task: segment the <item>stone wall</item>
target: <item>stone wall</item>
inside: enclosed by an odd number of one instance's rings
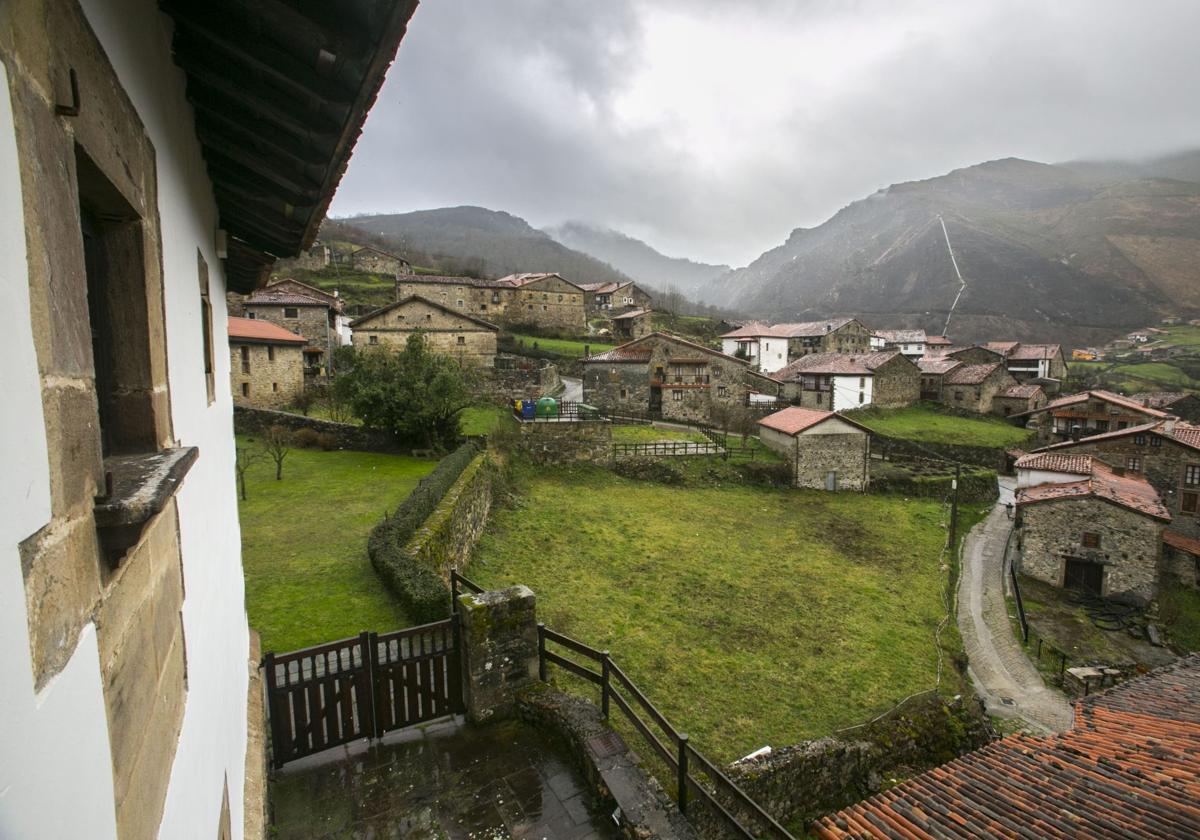
[[[558,464],[582,462],[605,464],[610,460],[612,443],[612,426],[609,420],[584,421],[519,421],[511,417],[503,421],[517,424],[519,435],[519,444],[535,464]]]
[[[497,355],[495,365],[488,380],[481,388],[487,396],[507,403],[519,399],[535,399],[558,392],[563,387],[557,366],[545,360],[507,354]]]
[[[881,791],[885,778],[894,774],[906,777],[946,762],[989,743],[996,737],[980,703],[973,699],[956,698],[947,700],[931,692],[911,698],[872,723],[825,738],[778,749],[761,758],[740,761],[727,768],[728,776],[779,822],[804,824]]]
[[[352,344],[359,349],[376,346],[382,346],[403,350],[409,337],[419,331],[432,352],[454,358],[467,367],[492,367],[497,351],[497,331],[474,320],[464,308],[462,312],[450,311],[422,299],[413,299],[389,307],[353,322]]]
[[[592,362],[584,365],[583,384],[585,402],[607,411],[644,413],[648,410],[650,398],[650,383],[646,362],[603,362]]]
[[[955,461],[1005,472],[1008,464],[1004,449],[996,448],[926,442],[916,443],[905,439],[873,434],[873,450],[887,460],[928,460],[932,454],[948,461]]]
[[[1067,556],[1103,566],[1103,597],[1143,604],[1156,597],[1160,570],[1162,522],[1100,499],[1082,497],[1042,501],[1019,506],[1019,546],[1021,553],[1020,570],[1025,574],[1054,586],[1063,587]],[[1099,548],[1084,548],[1082,541],[1084,532],[1099,535]]]
[[[840,490],[864,491],[869,483],[869,467],[870,437],[865,433],[852,434],[828,434],[800,435],[795,438],[796,446],[792,455],[794,470],[794,483],[797,488],[826,489],[827,473],[836,472],[836,488]]]
[[[943,464],[941,469],[950,469],[951,473],[940,475],[915,475],[910,477],[872,478],[870,489],[874,493],[891,493],[920,498],[946,499],[952,491],[953,465]],[[961,502],[995,502],[999,496],[997,473],[993,470],[982,469],[963,473],[959,481],[959,498]]]
[[[1048,402],[1044,391],[1039,391],[1032,398],[997,395],[992,399],[992,413],[1005,417],[1041,408]]]
[[[323,305],[285,307],[274,303],[268,304],[258,304],[246,302],[243,306],[246,316],[266,321],[303,336],[306,340],[305,347],[319,348],[324,354],[321,364],[327,367],[330,361],[330,354],[336,345],[329,322],[330,307]],[[297,318],[288,318],[284,316],[285,309],[296,309]]]
[[[981,383],[972,385],[943,382],[943,400],[952,407],[984,414],[993,413],[993,400],[997,394],[1016,384],[1015,380],[1000,366],[985,378]]]
[[[302,351],[300,345],[271,345],[252,343],[230,343],[229,348],[231,389],[235,405],[280,408],[291,404],[304,389],[305,384]],[[248,372],[244,371],[243,362],[248,362]]]
[[[351,255],[353,267],[357,270],[366,273],[381,275],[397,275],[407,273],[411,268],[408,262],[397,256],[388,254],[369,248],[363,248],[356,251]]]
[[[261,434],[263,430],[273,425],[279,425],[294,432],[307,427],[321,433],[330,434],[336,438],[338,448],[358,451],[392,453],[397,453],[401,451],[391,434],[382,431],[366,429],[360,426],[334,422],[287,412],[246,406],[234,406],[234,428],[236,433],[250,435]]]
[[[464,568],[467,564],[472,550],[486,527],[492,502],[492,484],[486,454],[479,454],[464,471],[405,547],[405,551],[417,562],[448,578],[451,570]]]
[[[1195,588],[1200,584],[1200,561],[1193,555],[1179,549],[1163,544],[1163,570],[1185,585]]]
[[[538,638],[535,595],[527,587],[519,585],[504,590],[459,596],[457,608],[460,620],[461,656],[463,665],[464,695],[467,716],[475,724],[516,714],[517,694],[536,680],[538,675]]]
[[[494,281],[465,278],[439,279],[405,274],[397,277],[396,290],[397,300],[414,294],[452,308],[460,308],[467,314],[512,328],[527,324],[543,329],[565,330],[573,334],[582,334],[586,328],[584,294],[581,289],[555,277],[547,278],[519,288],[506,285],[496,286]]]
[[[912,361],[902,355],[898,355],[874,370],[871,404],[882,407],[903,407],[912,405],[919,400],[921,389],[921,371]]]

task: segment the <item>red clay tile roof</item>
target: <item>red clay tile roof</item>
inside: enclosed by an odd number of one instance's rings
[[[1045,484],[1032,487],[1020,488],[1016,491],[1016,502],[1018,506],[1047,501],[1077,498],[1096,498],[1105,500],[1139,513],[1165,521],[1170,521],[1171,517],[1152,485],[1140,476],[1128,475],[1118,475],[1102,462],[1093,458],[1091,476],[1083,481],[1055,484]]]
[[[1194,556],[1200,558],[1200,540],[1189,538],[1174,531],[1166,530],[1163,534],[1163,539],[1164,543]]]
[[[945,838],[1022,838],[1026,840],[1065,840],[1069,838],[1196,838],[1200,833],[1200,656],[1193,656],[1076,702],[1074,729],[1052,736],[1013,735],[907,781],[869,799],[819,820],[812,829],[820,840],[941,840]]]
[[[1014,468],[1021,469],[1068,473],[1082,475],[1090,475],[1092,471],[1093,456],[1086,454],[1065,454],[1041,452],[1024,455],[1015,462]]]
[[[1161,409],[1169,408],[1173,404],[1189,396],[1189,394],[1182,392],[1140,392],[1130,395],[1129,399],[1148,406]]]
[[[1172,432],[1167,432],[1165,420],[1155,420],[1150,422],[1128,427],[1124,429],[1083,437],[1079,441],[1069,440],[1042,447],[1039,451],[1063,449],[1141,434],[1153,434],[1169,438],[1187,447],[1200,450],[1200,428],[1177,421]]]
[[[615,321],[631,319],[650,314],[652,310],[646,309],[636,309],[617,315],[611,316],[610,320]]]
[[[415,294],[411,294],[403,299],[368,313],[350,322],[350,328],[357,328],[381,315],[414,302],[433,307],[459,319],[467,321],[486,330],[496,331],[500,329],[497,325],[482,319],[477,318],[462,311],[425,298]],[[414,323],[411,327],[420,328],[420,324]]]
[[[343,304],[342,298],[292,278],[281,278],[268,283],[262,291],[284,292],[280,287],[286,284],[298,286],[304,291],[298,293],[329,303],[333,308],[340,308]]]
[[[282,327],[263,320],[229,316],[227,329],[228,337],[232,341],[279,344],[305,344],[307,339]]]
[[[899,329],[897,330],[875,330],[874,335],[890,343],[925,343],[927,339],[924,329]]]
[[[986,349],[1006,357],[1013,353],[1021,344],[1015,341],[993,341],[979,345]]]
[[[370,245],[364,245],[351,252],[352,256],[363,251],[368,251],[389,258],[395,259],[408,264],[408,260],[401,256],[391,252],[386,251]]]
[[[793,406],[766,416],[759,420],[758,424],[785,434],[794,435],[820,424],[831,418],[835,417],[859,428],[865,432],[870,433],[869,429],[854,421],[830,411],[817,410]]]
[[[1012,386],[999,394],[998,396],[1015,398],[1028,399],[1033,397],[1042,390],[1041,385],[1025,383]]]
[[[952,344],[951,340],[944,336],[940,336],[936,335],[932,336],[926,335],[926,345],[947,346],[951,346]]]
[[[933,357],[928,355],[916,360],[916,363],[921,372],[929,374],[945,374],[964,363],[957,360],[941,357]]]
[[[1058,344],[1020,344],[1008,354],[1008,358],[1016,360],[1022,360],[1026,361],[1052,359],[1062,354],[1062,347]]]
[[[397,276],[397,283],[470,286],[481,288],[512,288],[509,284],[490,279],[455,276],[414,274],[402,274]]]
[[[874,374],[875,369],[902,354],[894,349],[862,354],[828,353],[818,353],[804,355],[770,376],[778,381],[792,381],[800,375],[847,375],[870,376]]]
[[[645,363],[651,359],[652,348],[648,346],[641,346],[631,347],[627,343],[608,351],[593,355],[582,360],[586,363],[596,362],[601,363]]]
[[[244,305],[276,305],[299,306],[317,306],[329,308],[330,304],[326,301],[304,294],[282,290],[273,290],[269,287],[256,291],[244,300]]]
[[[1156,409],[1147,407],[1124,396],[1105,390],[1090,390],[1051,401],[1041,408],[1028,413],[1038,413],[1085,402],[1092,398],[1094,398],[1153,417],[1168,417],[1167,413]]]
[[[1192,448],[1200,450],[1200,426],[1196,426],[1182,423],[1176,423],[1174,429],[1170,434],[1171,437],[1183,444]]]
[[[500,285],[518,288],[551,277],[556,277],[573,286],[580,287],[555,272],[528,272],[526,273],[511,274],[501,278],[495,282]]]
[[[768,325],[761,322],[753,322],[738,329],[722,335],[721,338],[758,337],[774,337],[791,338],[820,336],[841,328],[855,319],[847,317],[816,321]]]
[[[621,345],[612,350],[582,359],[582,363],[599,362],[624,362],[645,361],[650,358],[655,341],[666,341],[681,345],[688,349],[693,350],[739,364],[748,368],[749,362],[690,341],[669,333],[655,331]]]
[[[630,285],[631,281],[621,282],[609,281],[598,283],[588,283],[576,284],[582,289],[588,292],[599,294],[611,294],[626,286]]]
[[[1003,363],[996,363],[963,365],[947,373],[942,381],[947,385],[976,385],[982,383],[998,369],[1003,370]]]

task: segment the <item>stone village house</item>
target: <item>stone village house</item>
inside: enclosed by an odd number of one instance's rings
[[[303,350],[303,359],[306,372],[312,375],[325,375],[329,368],[333,350],[342,344],[338,334],[339,324],[338,317],[341,311],[340,300],[322,292],[318,296],[308,291],[298,291],[296,287],[305,285],[291,280],[284,280],[255,291],[241,302],[245,318],[265,321],[291,332],[304,335],[308,341]]]
[[[866,354],[871,351],[871,330],[854,318],[835,318],[821,321],[768,325],[757,321],[721,335],[723,353],[749,359],[762,373],[774,373],[804,355],[821,353]]]
[[[920,399],[924,401],[941,402],[943,397],[943,381],[945,374],[964,364],[954,359],[929,356],[925,356],[915,361],[921,374],[920,381]]]
[[[582,360],[584,401],[607,411],[657,415],[663,418],[704,422],[712,420],[712,407],[717,404],[729,407],[746,405],[751,391],[766,389],[769,393],[775,384],[751,370],[748,362],[666,333],[654,332],[644,337]]]
[[[450,276],[418,275],[399,275],[396,280],[396,300],[403,300],[415,295],[473,316],[516,329],[526,325],[544,329],[569,331],[582,335],[587,325],[583,289],[555,273],[529,273],[511,275],[497,280]]]
[[[834,491],[843,490],[865,491],[869,485],[870,457],[870,430],[858,423],[836,413],[793,406],[766,416],[758,421],[760,439],[763,444],[787,459],[793,471],[793,484],[797,487]]]
[[[893,330],[876,330],[871,337],[871,347],[875,350],[897,350],[915,361],[925,355],[927,342],[926,332],[922,329],[895,329]]]
[[[412,270],[411,264],[402,257],[372,246],[363,246],[350,253],[350,264],[356,270],[363,273],[381,275],[388,275],[394,277],[410,274]]]
[[[1129,395],[1129,399],[1147,406],[1167,412],[1191,423],[1200,423],[1200,394],[1181,392],[1141,392]]]
[[[230,351],[230,369],[231,391],[235,405],[281,408],[292,403],[304,390],[305,379],[302,349],[306,344],[306,338],[268,322],[230,316],[228,320],[228,339]]]
[[[1049,584],[1115,600],[1144,604],[1156,597],[1161,569],[1163,532],[1171,517],[1152,485],[1141,476],[1130,475],[1095,458],[1071,458],[1046,453],[1027,456],[1017,461],[1017,469],[1065,473],[1061,478],[1018,488],[1015,495],[1021,572]],[[1076,461],[1087,460],[1088,474],[1081,479]],[[1060,467],[1055,460],[1071,461]]]
[[[630,341],[643,337],[653,331],[651,320],[652,312],[647,309],[634,309],[611,317],[611,331],[614,338],[620,341]]]
[[[0,483],[0,665],[0,834],[7,838],[167,839],[195,837],[241,840],[248,826],[262,836],[264,775],[255,662],[246,613],[234,473],[235,450],[225,333],[227,291],[248,293],[264,281],[275,256],[293,256],[310,244],[416,3],[363,0],[328,16],[310,4],[269,5],[230,0],[215,14],[203,5],[142,0],[6,0],[0,7],[0,286],[8,322],[0,337],[5,363],[0,452],[8,479]]]
[[[1000,416],[1010,416],[1042,408],[1049,400],[1041,385],[1031,383],[1017,384],[995,394],[992,401],[992,412]]]
[[[942,378],[942,403],[958,409],[987,414],[993,411],[993,400],[998,394],[1007,392],[1009,388],[1017,384],[1001,363],[989,364],[963,364],[947,372]]]
[[[884,407],[901,407],[911,405],[919,399],[921,374],[916,364],[897,350],[888,350],[858,355],[837,353],[824,353],[804,355],[770,377],[779,383],[782,398],[807,408],[836,411],[848,410],[873,405]]]
[[[368,314],[352,322],[354,346],[359,349],[380,346],[403,350],[410,336],[417,333],[422,335],[428,348],[435,353],[456,359],[463,367],[490,368],[494,366],[497,352],[497,325],[414,295]]]
[[[585,292],[585,304],[588,317],[613,312],[621,312],[632,309],[641,309],[648,310],[652,305],[652,296],[632,281],[621,282],[612,282],[578,284]]]
[[[1020,414],[1011,415],[1012,419],[1024,422],[1027,427],[1036,431],[1038,441],[1044,445],[1112,431],[1117,431],[1148,422],[1164,420],[1169,416],[1167,412],[1146,406],[1127,397],[1104,390],[1092,390],[1051,400],[1039,408]]]

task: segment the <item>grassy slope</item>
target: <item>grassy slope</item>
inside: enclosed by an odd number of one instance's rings
[[[491,433],[499,420],[509,412],[505,409],[489,406],[469,407],[460,412],[460,432],[465,435],[486,435]]]
[[[1165,579],[1160,591],[1160,615],[1169,632],[1172,642],[1187,651],[1200,653],[1200,593],[1170,579]]]
[[[996,417],[964,418],[941,412],[927,404],[918,404],[910,407],[897,409],[867,409],[850,414],[856,421],[883,435],[922,442],[971,445],[998,448],[1012,446],[1026,439],[1030,433]]]
[[[499,511],[468,572],[487,587],[525,582],[538,594],[541,618],[551,627],[600,648],[610,648],[616,660],[661,709],[717,760],[730,760],[766,743],[785,744],[859,722],[912,692],[932,687],[935,671],[934,627],[944,613],[940,594],[946,577],[937,564],[944,537],[938,504],[884,496],[767,490],[744,487],[679,489],[625,480],[598,469],[544,471],[528,480],[528,493],[519,509]]]
[[[284,480],[273,481],[274,463],[262,454],[247,473],[248,500],[240,504],[247,605],[251,625],[261,633],[263,650],[287,651],[356,634],[364,629],[383,631],[408,625],[406,618],[379,581],[366,556],[366,537],[385,512],[395,508],[436,463],[399,456],[339,451],[293,450],[284,461]],[[255,447],[244,438],[239,438],[239,446]]]
[[[705,436],[698,432],[656,428],[649,425],[619,425],[612,428],[612,438],[614,442],[629,443],[647,443],[659,441],[689,441],[701,443],[709,442]]]
[[[583,358],[585,345],[593,355],[612,349],[615,345],[611,343],[605,343],[597,341],[580,341],[514,334],[512,338],[522,343],[528,348],[532,348],[535,342],[539,349],[574,358]]]

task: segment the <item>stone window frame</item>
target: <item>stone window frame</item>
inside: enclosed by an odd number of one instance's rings
[[[678,402],[682,402],[684,398],[684,390],[672,390],[672,397],[673,401]]]
[[[1200,513],[1200,493],[1187,491],[1181,491],[1180,508],[1181,513],[1188,513],[1195,514]]]
[[[1086,548],[1099,549],[1102,547],[1101,542],[1101,535],[1097,532],[1082,532],[1080,541],[1082,546]]]
[[[267,346],[268,361],[273,362],[275,361],[275,346],[269,343]]]
[[[1142,471],[1142,461],[1141,456],[1135,455],[1129,455],[1126,459],[1126,470],[1139,473]]]
[[[378,345],[379,342],[377,334],[369,334],[368,337],[368,345]]]
[[[456,346],[465,346],[466,340],[465,335],[456,335]]]
[[[1200,464],[1188,464],[1184,465],[1183,482],[1184,487],[1200,487]]]
[[[294,320],[299,320],[299,307],[283,307],[283,313],[282,317],[285,319]],[[294,314],[287,314],[290,312]]]

